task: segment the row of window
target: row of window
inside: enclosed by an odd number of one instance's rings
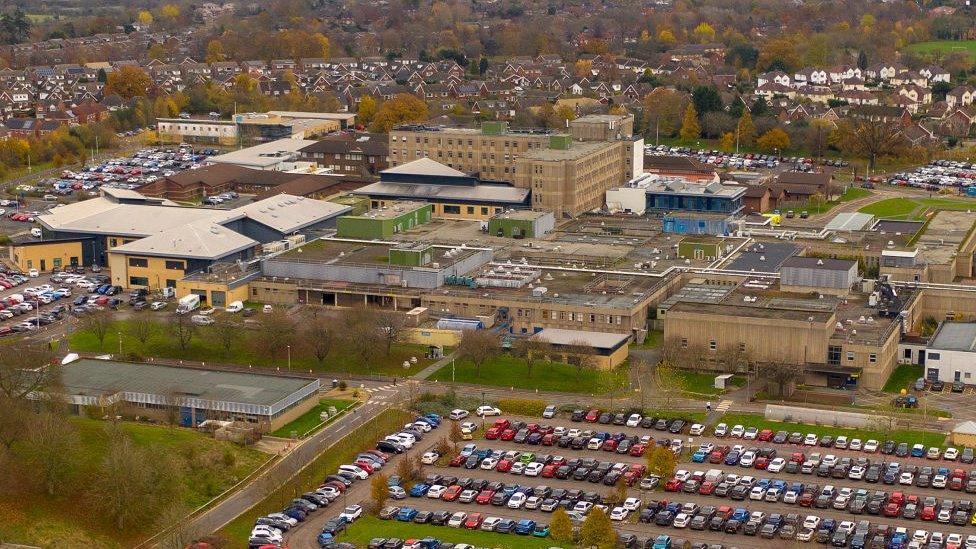
[[[441,138],[435,138],[434,143],[439,146],[443,146],[446,140],[446,146],[465,146],[474,147],[474,139],[459,139],[449,138],[445,139]],[[521,144],[528,148],[542,148],[542,141],[532,141],[528,142],[510,141],[505,140],[501,142],[503,148],[519,148]],[[497,147],[499,142],[495,140],[480,140],[478,145],[481,147],[487,146],[493,148]],[[413,141],[417,144],[430,144],[432,140],[428,137],[415,136]],[[408,140],[407,136],[399,136],[400,141],[406,143]],[[398,135],[392,135],[390,139],[394,142],[398,140]]]
[[[128,260],[129,267],[146,268],[148,267],[148,258],[129,257]],[[185,262],[174,260],[165,260],[165,269],[170,270],[185,270]]]
[[[443,205],[442,210],[444,214],[450,214],[457,215],[461,214],[461,206],[455,205]],[[476,210],[475,206],[466,206],[466,214],[470,215],[474,215]],[[480,211],[481,215],[489,215],[489,207],[480,207]],[[493,209],[495,214],[501,213],[502,209],[497,207]]]

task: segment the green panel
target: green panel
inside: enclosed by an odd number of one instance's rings
[[[680,242],[678,246],[678,255],[683,258],[694,259],[699,256],[703,258],[717,258],[720,249],[718,244],[697,242]]]
[[[433,256],[433,249],[430,245],[426,247],[422,247],[406,249],[400,249],[394,248],[389,250],[389,263],[392,265],[409,266],[422,266],[431,263]]]
[[[503,218],[494,218],[489,220],[489,224],[488,231],[490,235],[497,236],[501,230],[501,236],[510,238],[513,237],[513,231],[523,237],[534,238],[534,224],[532,220]]]
[[[551,135],[550,138],[549,148],[559,150],[567,150],[571,147],[572,140],[571,136],[567,135]]]
[[[340,216],[337,221],[337,226],[338,236],[345,238],[376,239],[386,236],[383,220],[377,219],[373,219],[357,216]],[[392,228],[389,228],[389,233],[392,234]]]

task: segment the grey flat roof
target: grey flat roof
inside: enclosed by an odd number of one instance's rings
[[[570,345],[578,342],[583,343],[597,349],[614,349],[629,340],[629,334],[584,331],[553,328],[546,328],[532,337],[535,339],[540,339],[555,345]]]
[[[874,218],[871,214],[852,212],[845,212],[837,215],[826,224],[825,228],[828,230],[846,230],[848,231],[863,230],[869,225]]]
[[[799,247],[789,243],[769,242],[760,242],[743,251],[740,256],[726,266],[724,270],[766,272],[778,272],[784,261],[800,251]]]
[[[508,203],[524,203],[530,190],[498,185],[453,185],[377,182],[352,191],[352,194],[372,196],[385,196],[415,200],[461,200],[483,202]]]
[[[160,395],[165,396],[176,395],[207,400],[269,406],[283,400],[317,381],[316,380],[256,374],[173,367],[153,364],[133,363],[91,359],[81,359],[63,366],[62,371],[64,390],[70,395],[77,395],[98,397],[124,392]]]
[[[968,323],[944,322],[937,331],[928,347],[932,349],[944,350],[965,351],[971,352],[976,351],[976,323]]]
[[[808,257],[792,256],[783,261],[781,267],[803,268],[827,270],[835,270],[848,271],[857,265],[856,261],[839,259]]]

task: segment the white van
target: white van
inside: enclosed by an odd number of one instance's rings
[[[193,315],[191,318],[191,322],[196,325],[212,325],[216,321],[212,317],[203,315]]]
[[[238,300],[232,302],[226,307],[225,311],[228,313],[237,313],[243,310],[243,302]]]

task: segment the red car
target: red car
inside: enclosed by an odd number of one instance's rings
[[[701,485],[698,492],[702,495],[711,495],[714,491],[716,487],[715,483],[710,481],[704,481]]]
[[[935,520],[936,516],[936,512],[934,506],[926,506],[922,508],[920,515],[921,520],[927,521],[931,521]]]
[[[512,429],[505,429],[500,436],[501,441],[512,441],[516,435],[516,431]]]
[[[554,477],[554,475],[559,466],[553,464],[549,464],[544,466],[539,475],[544,478],[550,478]]]
[[[646,446],[642,443],[638,443],[633,445],[630,450],[629,453],[630,456],[639,457],[643,456],[646,450]]]
[[[448,466],[455,467],[460,467],[466,460],[468,456],[460,455],[460,454],[451,459]]]
[[[901,507],[898,503],[890,502],[885,505],[883,512],[884,516],[889,517],[898,517],[901,512]]]
[[[623,476],[624,483],[628,486],[632,486],[642,477],[634,471],[626,471]]]
[[[353,464],[365,471],[369,474],[373,474],[375,470],[372,464],[369,463],[364,460],[361,460],[356,462]]]
[[[720,516],[726,519],[730,518],[734,512],[732,506],[723,505],[718,508],[716,512],[716,516]]]
[[[503,459],[498,462],[496,467],[496,471],[501,472],[508,472],[512,469],[513,461],[507,459]]]
[[[709,463],[716,464],[722,463],[725,457],[723,452],[717,450],[710,453],[708,459]]]
[[[503,429],[496,427],[492,427],[487,429],[484,436],[485,440],[497,440],[503,431]]]
[[[533,423],[529,423],[526,427],[530,433],[540,431],[540,427],[539,424]]]
[[[957,491],[962,490],[964,486],[964,480],[955,476],[950,479],[948,486],[949,489]]]
[[[892,493],[888,501],[901,505],[905,502],[905,497],[903,493],[898,491]]]
[[[511,422],[507,419],[500,418],[495,420],[492,427],[501,430],[505,430],[511,426]]]
[[[603,451],[610,452],[614,452],[618,445],[618,441],[612,438],[607,440],[603,443],[601,448]]]
[[[480,491],[476,498],[476,503],[480,504],[485,505],[489,504],[492,498],[495,494],[495,492],[491,490],[485,490]]]
[[[682,481],[676,478],[670,478],[665,484],[665,491],[670,492],[676,492],[680,491],[683,485]]]
[[[555,456],[551,462],[548,464],[558,467],[567,464],[567,460],[565,457],[561,456]]]
[[[472,513],[463,524],[463,527],[467,529],[475,529],[479,528],[485,517],[480,513]]]
[[[796,463],[801,464],[806,460],[806,455],[802,452],[793,452],[789,460]]]
[[[768,429],[764,429],[760,431],[757,437],[759,441],[767,442],[773,439],[774,434],[772,430]]]
[[[586,415],[584,419],[588,422],[594,423],[598,421],[600,414],[600,410],[596,409],[591,409]]]
[[[463,490],[461,486],[457,485],[450,485],[446,491],[442,494],[441,499],[448,502],[457,500],[460,494]]]
[[[809,507],[812,505],[815,498],[814,494],[811,492],[804,492],[798,500],[798,505],[805,507]]]
[[[11,327],[7,326],[0,326],[0,336],[5,336],[10,334],[13,333]]]
[[[555,438],[553,434],[549,433],[544,435],[541,440],[541,445],[546,446],[551,446],[556,442]]]
[[[769,458],[763,457],[761,456],[756,459],[754,465],[755,469],[764,470],[768,467],[770,460]]]

